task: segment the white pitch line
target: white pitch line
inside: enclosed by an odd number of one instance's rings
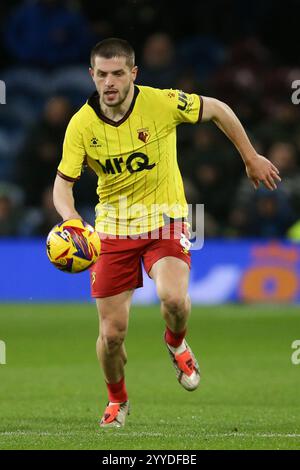
[[[204,438],[233,438],[231,437],[240,438],[285,438],[300,439],[300,434],[292,433],[245,433],[234,432],[230,433],[214,433],[204,434],[199,435],[199,441]],[[62,432],[50,432],[28,431],[3,431],[5,432],[0,432],[0,436],[18,436],[22,435],[26,436],[30,435],[39,436],[55,436],[60,437],[75,436],[81,436],[82,432],[78,431]],[[121,428],[120,433],[116,430],[114,434],[118,433],[119,436],[126,436],[133,437],[137,436],[144,437],[156,437],[173,438],[176,436],[171,434],[144,432],[124,432]],[[195,437],[195,435],[183,434],[185,435],[177,435],[176,437],[188,438],[189,437]],[[99,429],[94,431],[99,435]]]
[[[243,437],[274,438],[278,438],[276,437],[283,438],[300,438],[300,434],[282,433],[245,433],[233,432],[231,433],[222,433],[210,434],[206,434],[205,437],[213,437],[211,438],[218,437]]]

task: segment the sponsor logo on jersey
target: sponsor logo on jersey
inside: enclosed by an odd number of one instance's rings
[[[104,174],[111,174],[122,173],[126,168],[131,174],[133,173],[140,172],[144,170],[150,170],[155,167],[156,163],[150,164],[149,162],[149,158],[147,155],[140,152],[132,153],[125,161],[122,157],[116,157],[112,159],[106,159],[105,163],[98,160],[95,160],[99,165]]]
[[[99,143],[99,139],[95,137],[93,137],[90,141],[90,147],[95,148],[103,146]]]

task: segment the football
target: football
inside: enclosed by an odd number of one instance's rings
[[[47,254],[50,261],[55,267],[62,271],[70,273],[78,273],[86,270],[96,262],[100,254],[101,248],[101,244],[100,237],[95,229],[91,225],[84,221],[79,219],[69,219],[57,224],[52,228],[47,237]]]

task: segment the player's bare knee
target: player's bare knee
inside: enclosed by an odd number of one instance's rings
[[[111,332],[113,333],[109,333],[102,335],[102,338],[105,350],[107,354],[113,354],[117,353],[120,349],[123,343],[125,338],[125,334],[121,332]]]
[[[169,294],[162,297],[161,300],[163,309],[167,311],[170,314],[175,316],[179,316],[185,314],[187,307],[187,301],[186,296],[181,296],[176,293],[172,294]]]

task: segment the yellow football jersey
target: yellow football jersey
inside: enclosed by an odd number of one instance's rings
[[[171,218],[186,217],[188,209],[184,192],[183,184],[177,161],[176,138],[176,126],[183,122],[195,123],[201,120],[203,104],[201,97],[195,94],[188,94],[178,90],[168,89],[164,90],[135,85],[134,98],[126,115],[117,122],[110,120],[101,113],[98,92],[94,93],[87,102],[71,119],[67,128],[63,148],[63,156],[58,168],[58,175],[70,181],[76,181],[80,176],[83,166],[87,163],[96,173],[98,177],[97,193],[100,201],[96,208],[96,229],[107,234],[132,235],[144,233],[164,225],[164,214]]]

